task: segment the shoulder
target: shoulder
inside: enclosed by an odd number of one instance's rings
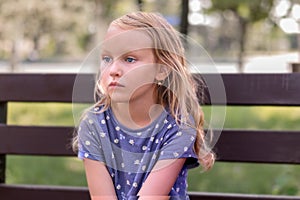
[[[194,143],[196,138],[197,132],[196,128],[191,124],[187,122],[177,122],[175,118],[170,114],[169,114],[164,121],[164,125],[161,131],[163,132],[164,136],[164,143],[167,144],[175,144],[175,143],[180,146],[182,145],[186,146],[190,146]]]
[[[102,109],[101,107],[97,107],[93,106],[84,111],[84,112],[82,115],[81,119],[79,123],[79,128],[86,127],[87,127],[90,129],[101,124],[102,123],[100,122],[105,123],[106,118],[103,116],[107,115],[105,114],[107,111]]]
[[[106,109],[102,106],[93,106],[84,111],[82,119],[82,121],[86,120],[91,119],[101,118],[107,111],[107,109]]]
[[[106,125],[107,123],[105,116],[106,111],[101,111],[100,108],[96,107],[92,107],[85,111],[85,112],[81,120],[77,129],[78,134],[79,138],[86,140],[89,139],[90,142],[93,139],[99,141],[102,139],[100,138],[106,139],[106,135],[108,135],[108,130]]]
[[[173,133],[177,134],[179,132],[183,132],[194,133],[194,135],[196,131],[196,127],[194,119],[190,116],[189,119],[185,120],[180,119],[176,121],[175,117],[170,113],[166,117],[163,122],[164,124],[164,129],[170,130],[169,131],[169,133]],[[180,133],[179,134],[180,136]]]

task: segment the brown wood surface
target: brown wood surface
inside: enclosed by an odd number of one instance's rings
[[[0,188],[1,200],[16,200],[20,199],[25,200],[41,200],[39,199],[48,200],[90,200],[89,194],[87,188],[83,187],[77,187],[55,186],[49,186],[43,185],[45,186],[29,185],[12,185],[0,184]],[[193,192],[189,192],[190,199],[193,200],[300,200],[300,197],[294,196],[283,196],[265,195],[243,194],[218,193]]]
[[[51,199],[61,200],[89,200],[87,188],[55,186],[10,185],[1,183],[5,181],[5,167],[6,155],[12,154],[23,155],[75,156],[70,147],[70,143],[74,127],[20,126],[6,125],[7,113],[7,103],[12,102],[92,102],[94,75],[88,74],[78,76],[74,74],[0,74],[0,198],[2,200],[20,199],[27,200]],[[204,104],[216,104],[256,106],[270,105],[275,106],[300,106],[300,73],[292,73],[290,74],[210,74],[202,75],[203,79],[207,84],[207,89],[203,92],[205,95]],[[300,164],[300,131],[242,130],[223,130],[215,148],[218,161],[238,162],[281,163]],[[191,200],[255,200],[277,200],[300,199],[300,197],[236,194],[210,193],[190,193]],[[226,92],[226,102],[221,94],[213,94],[214,84],[220,83],[221,79]],[[76,89],[75,97],[73,93],[74,84]]]
[[[93,100],[93,88],[94,80],[93,75],[82,75],[78,76],[75,74],[0,74],[0,102],[10,101],[29,102],[72,102],[72,96],[74,83],[78,86],[81,92],[77,99],[83,102],[89,102]]]
[[[280,163],[300,163],[300,147],[299,143],[300,139],[300,131],[267,131],[259,130],[255,131],[247,130],[223,130],[223,131],[215,147],[215,150],[219,161],[242,162]],[[65,156],[75,156],[70,147],[73,131],[73,127],[49,127],[15,126],[10,126],[0,125],[0,154],[36,155]]]
[[[208,74],[202,75],[204,81],[207,82],[208,87],[208,91],[205,92],[207,98],[205,103],[209,104],[210,100],[209,96],[209,88],[214,89],[220,89],[222,86],[214,86],[214,83],[220,83],[220,79],[224,81],[224,86],[226,93],[227,105],[254,105],[259,106],[263,105],[286,106],[300,106],[300,73],[288,73],[286,74],[222,74],[220,78],[220,75],[214,74]],[[212,104],[224,104],[221,97],[220,103],[216,97]]]
[[[0,154],[7,154],[30,155],[38,155],[61,156],[75,156],[71,149],[71,141],[74,129],[73,127],[51,127],[17,126],[12,126],[0,125]]]
[[[0,184],[0,199],[3,200],[90,200],[88,191],[86,187],[77,187],[57,186],[49,186],[43,185],[45,186],[37,185],[16,185]]]
[[[76,86],[76,95],[75,102],[91,102],[93,98],[93,91],[94,75],[86,74],[78,76],[74,74],[0,74],[0,102],[14,101],[27,102],[72,102],[72,95],[74,82]],[[202,75],[204,80],[209,84],[211,90],[214,82],[219,83],[220,81],[220,75],[224,82],[224,85],[226,92],[227,105],[277,105],[300,106],[300,73],[292,73],[288,74],[221,74],[223,75],[211,74]],[[214,104],[224,104],[223,100],[214,99]],[[209,89],[206,93],[207,98],[205,104],[209,103]]]

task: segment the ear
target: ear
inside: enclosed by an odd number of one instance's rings
[[[156,76],[156,80],[161,81],[162,81],[167,78],[168,75],[170,74],[171,70],[169,67],[162,65],[158,65],[158,70]]]

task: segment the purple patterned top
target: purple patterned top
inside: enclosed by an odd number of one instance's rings
[[[118,122],[110,108],[101,113],[97,112],[101,108],[95,107],[95,112],[91,111],[87,113],[85,117],[81,122],[78,130],[79,140],[79,148],[78,157],[82,159],[86,158],[105,163],[105,164],[114,184],[115,190],[119,200],[137,199],[137,195],[142,185],[145,181],[154,166],[158,160],[170,159],[187,158],[185,163],[169,195],[173,199],[189,199],[187,192],[187,169],[199,166],[197,156],[193,150],[196,134],[195,130],[186,126],[176,124],[175,120],[168,111],[163,111],[160,116],[149,125],[140,129],[129,129]]]

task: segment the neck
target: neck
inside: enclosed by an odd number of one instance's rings
[[[134,129],[142,128],[148,125],[160,115],[164,108],[160,105],[155,103],[154,99],[153,101],[142,101],[144,102],[136,101],[131,101],[128,103],[112,103],[111,107],[117,120],[124,125],[129,128]]]

